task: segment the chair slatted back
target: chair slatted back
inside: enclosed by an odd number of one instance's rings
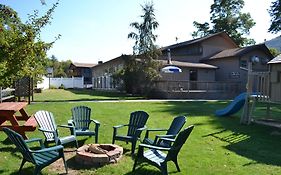
[[[144,127],[146,123],[149,116],[146,112],[142,111],[135,111],[130,114],[130,119],[129,124],[128,131],[127,135],[130,136],[134,136],[139,137],[140,133],[137,133],[137,129],[140,128]]]
[[[190,126],[186,128],[178,134],[174,143],[169,151],[167,155],[166,160],[172,160],[172,158],[177,157],[178,154],[183,145],[186,141],[192,131],[194,127],[192,124],[191,126]]]
[[[184,116],[177,116],[179,117],[175,117],[172,122],[168,130],[167,131],[166,135],[174,135],[176,136],[180,131],[186,122],[186,117]],[[168,141],[163,140],[165,141],[162,141],[164,145],[169,145],[172,143]]]
[[[34,116],[40,128],[43,129],[53,131],[55,131],[55,134],[57,134],[57,127],[55,122],[54,117],[52,113],[48,111],[46,111],[40,110],[42,111],[37,111]],[[56,136],[52,133],[48,132],[43,132],[44,136],[45,136],[47,141],[52,141],[58,136]]]
[[[36,161],[35,160],[27,145],[24,140],[22,136],[14,131],[8,128],[5,128],[4,126],[3,130],[7,135],[9,139],[10,139],[12,143],[16,145],[17,149],[17,150],[21,152],[23,156],[26,160],[31,162],[35,164]]]
[[[77,106],[71,109],[72,115],[72,119],[75,125],[76,126],[74,126],[76,130],[78,129],[85,130],[89,129],[89,125],[91,120],[90,115],[91,117],[91,108],[90,108],[86,106]]]
[[[183,126],[186,122],[186,117],[184,116],[177,116],[179,117],[175,117],[172,122],[166,134],[169,135],[174,135],[178,134],[180,130],[181,130]]]

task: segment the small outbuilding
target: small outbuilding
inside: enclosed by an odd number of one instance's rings
[[[271,101],[277,102],[281,102],[281,54],[279,55],[267,63],[270,65],[270,87],[271,91],[270,97],[271,95]]]

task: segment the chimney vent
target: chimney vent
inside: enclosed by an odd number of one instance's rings
[[[167,64],[172,64],[171,57],[171,53],[169,48],[167,51],[168,57]]]

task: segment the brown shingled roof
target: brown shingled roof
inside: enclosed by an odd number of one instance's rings
[[[96,65],[97,64],[89,63],[75,63],[77,62],[73,63],[72,64],[77,67],[81,67],[90,68]]]
[[[172,61],[172,65],[182,67],[197,68],[212,69],[216,69],[219,67],[211,65],[210,64],[200,63],[198,63],[184,62],[176,61]],[[162,62],[162,64],[166,66],[167,64],[168,66],[167,61],[168,60],[158,60]]]
[[[230,57],[239,56],[243,55],[255,49],[259,49],[264,51],[266,53],[272,56],[270,52],[266,46],[264,45],[266,44],[260,44],[258,45],[254,45],[246,47],[241,48],[227,49],[220,52],[208,58],[202,59],[202,61],[207,60],[222,58]]]
[[[171,45],[161,48],[162,52],[164,50],[176,48],[189,45],[196,43],[198,43],[213,37],[216,36],[220,35],[225,38],[229,40],[231,42],[238,47],[236,43],[232,40],[226,32],[220,32],[213,34],[203,37],[187,41]]]

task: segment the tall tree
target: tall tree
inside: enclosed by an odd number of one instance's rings
[[[250,29],[256,24],[249,13],[242,13],[241,11],[244,6],[244,0],[214,0],[214,2],[211,6],[211,10],[210,15],[211,13],[210,21],[211,25],[207,22],[201,23],[194,21],[193,25],[198,29],[192,33],[193,38],[200,37],[219,32],[225,31],[238,45],[243,46],[256,43],[253,39],[249,39],[243,36],[250,34]]]
[[[47,11],[45,15],[39,17],[38,11],[34,11],[34,14],[28,16],[29,18],[28,22],[24,23],[20,20],[16,11],[9,7],[4,5],[0,4],[0,67],[0,86],[11,86],[16,79],[22,77],[27,76],[31,76],[35,78],[44,73],[47,60],[46,51],[52,46],[53,42],[49,43],[44,42],[40,39],[40,35],[41,29],[50,23],[51,17],[54,11],[58,4],[57,2]]]
[[[128,93],[141,93],[147,95],[151,89],[154,81],[159,78],[159,65],[157,61],[156,61],[161,53],[157,48],[154,43],[157,37],[154,33],[155,30],[159,25],[155,17],[153,3],[151,2],[141,6],[144,14],[140,16],[142,17],[142,22],[134,22],[129,25],[137,32],[132,32],[128,34],[128,38],[135,40],[135,44],[133,48],[133,53],[134,53],[132,57],[127,57],[126,64],[124,68],[121,72],[121,78],[125,84],[125,88]]]
[[[156,48],[155,47],[154,42],[156,41],[157,35],[153,34],[153,31],[158,27],[159,23],[157,22],[155,17],[153,3],[147,3],[143,6],[141,6],[144,13],[141,17],[144,21],[142,23],[136,22],[131,23],[130,26],[136,30],[136,32],[132,32],[128,34],[128,38],[134,39],[135,41],[135,46],[133,47],[134,53],[134,54],[138,55],[143,54],[152,50]]]
[[[270,5],[269,13],[271,17],[271,24],[268,30],[269,32],[273,33],[277,33],[281,31],[281,1],[279,0],[275,0],[277,1],[272,2],[271,7]]]

